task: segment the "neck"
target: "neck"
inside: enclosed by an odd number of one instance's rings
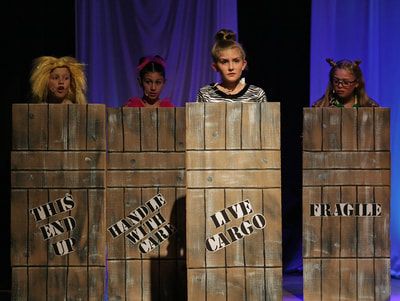
[[[229,94],[235,94],[239,92],[242,89],[243,85],[240,80],[237,81],[232,83],[230,82],[223,82],[220,84],[218,85],[222,88],[221,90],[226,93]]]
[[[145,106],[154,107],[158,107],[159,105],[160,99],[155,99],[157,100],[152,99],[149,99],[145,94],[142,98],[142,101]]]

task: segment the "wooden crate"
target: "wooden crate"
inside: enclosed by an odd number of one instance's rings
[[[305,108],[303,130],[303,255],[304,277],[304,300],[388,300],[390,296],[390,248],[389,227],[390,203],[390,110],[385,108],[361,108],[357,109],[325,108]],[[356,211],[357,208],[367,208],[371,211]]]
[[[186,300],[185,227],[185,108],[108,108],[108,116],[107,205],[107,226],[110,230],[107,234],[108,258],[108,290],[109,300]],[[144,224],[152,214],[148,215],[135,225],[128,217],[131,227],[122,232],[114,231],[115,237],[112,233],[111,227],[145,204],[150,199],[159,192],[167,202],[157,212],[165,219],[165,223],[172,224],[176,231],[151,251],[147,248],[140,249],[141,242],[155,233],[160,228],[152,229],[145,226],[146,232],[144,237],[137,235],[135,240],[129,239],[131,233],[138,233],[139,226]]]
[[[105,178],[106,156],[105,121],[105,107],[101,105],[58,105],[36,104],[14,104],[12,120],[13,136],[11,158],[11,249],[12,281],[12,300],[19,300],[101,300],[104,292],[105,255]]]
[[[281,219],[281,173],[280,150],[280,103],[257,104],[253,103],[187,103],[186,108],[186,160],[187,202],[186,206],[188,287],[188,300],[282,300]]]

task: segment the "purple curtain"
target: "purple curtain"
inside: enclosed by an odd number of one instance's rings
[[[77,31],[76,35],[77,55],[78,59],[87,64],[88,90],[88,99],[94,103],[104,103],[111,107],[117,107],[123,105],[131,96],[142,96],[142,92],[137,83],[136,65],[141,56],[159,54],[167,60],[166,74],[167,82],[161,97],[170,97],[176,106],[184,106],[185,102],[195,100],[198,89],[202,86],[217,80],[216,74],[211,70],[211,57],[210,52],[215,32],[221,28],[230,28],[237,32],[237,15],[236,0],[206,0],[202,1],[174,0],[122,0],[118,1],[92,0],[76,1]]]
[[[310,93],[310,104],[323,95],[327,84],[329,67],[324,59],[329,57],[335,60],[346,58],[363,60],[361,66],[365,77],[367,93],[383,107],[391,108],[391,161],[392,167],[391,182],[391,261],[392,275],[400,277],[400,141],[400,108],[399,104],[400,98],[400,60],[398,59],[400,51],[400,1],[358,0],[327,0],[325,1],[312,1],[312,7]]]

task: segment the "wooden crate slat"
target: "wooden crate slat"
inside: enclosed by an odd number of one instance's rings
[[[13,104],[12,109],[12,150],[27,150],[29,147],[29,109],[28,104]]]
[[[129,296],[129,300],[136,301],[141,301],[143,296],[142,287],[142,265],[140,260],[126,260],[126,279],[121,279],[121,283],[125,283],[126,287],[126,296]],[[110,292],[109,295],[111,300],[115,299],[116,300],[121,296],[119,292],[114,293]],[[120,270],[116,269],[116,273],[118,271],[121,277],[124,273],[124,269]],[[117,286],[116,279],[114,282],[114,286]],[[125,290],[122,286],[120,290]],[[119,300],[127,300],[122,298]],[[120,265],[122,268],[122,263]]]
[[[105,210],[106,206],[105,193],[105,189],[89,189],[88,192],[88,224],[87,228],[88,232],[88,263],[91,267],[93,265],[104,266],[105,262],[106,244],[106,228],[107,226],[105,222],[106,221]]]
[[[158,143],[157,139],[158,135],[158,126],[157,128],[158,120],[158,112],[156,108],[140,108],[141,114],[141,151],[156,151],[158,148]]]
[[[265,266],[272,267],[282,266],[282,233],[281,202],[282,204],[281,195],[281,189],[264,189],[262,199],[263,197],[263,207],[262,211],[267,223],[266,227],[263,231],[264,235],[264,248]]]
[[[63,106],[52,104],[48,106],[49,112],[49,145],[48,150],[67,150],[68,148],[68,106],[62,105]]]
[[[47,267],[29,267],[28,270],[28,281],[29,285],[28,292],[28,300],[43,300],[43,301],[47,300],[46,295],[42,292],[46,292],[47,282],[48,281],[47,274]]]
[[[68,268],[64,267],[48,267],[47,284],[47,300],[58,300],[62,298],[62,297],[60,293],[63,293],[67,292],[67,282]],[[44,296],[46,292],[43,292]]]
[[[391,293],[391,287],[390,262],[390,258],[375,258],[374,262],[375,282],[375,296],[376,300],[389,300]]]
[[[142,205],[158,193],[160,192],[159,188],[157,187],[144,187],[146,188],[142,188],[142,195],[141,193],[142,199]],[[142,256],[143,262],[145,262],[149,261],[144,259],[157,259],[157,263],[158,265],[158,261],[160,258],[160,245],[159,245],[149,253],[143,253]],[[149,265],[144,265],[144,266],[148,267],[148,269],[144,269],[144,273],[149,273],[149,277],[151,277],[154,273],[158,274],[155,276],[159,277],[158,275],[159,271],[158,270],[158,266],[157,266],[157,270],[155,273],[154,271],[154,267],[156,264],[151,266],[149,262]],[[158,277],[157,280],[156,280],[149,278],[151,282],[152,281],[157,281],[157,286],[158,284]],[[150,298],[150,296],[154,297],[153,295],[149,295]],[[171,200],[166,200],[167,202]],[[163,217],[167,218],[166,216]]]
[[[207,279],[206,270],[204,269],[188,269],[188,296],[187,300],[196,301],[206,301],[207,295]]]
[[[340,296],[341,300],[357,300],[357,259],[348,259],[344,258],[340,260]]]
[[[357,228],[358,246],[357,248],[358,252],[357,257],[374,257],[374,248],[375,243],[374,238],[375,234],[374,233],[374,219],[376,218],[370,217],[357,218]],[[357,198],[359,203],[370,203],[374,202],[374,188],[369,186],[365,186],[363,187],[358,187],[357,192]]]
[[[242,149],[261,149],[261,105],[254,103],[242,103]]]
[[[205,119],[204,123],[205,123],[204,127],[205,135],[205,149],[225,149],[225,122],[226,114],[225,109],[226,103],[216,103],[211,106],[205,106]]]
[[[370,258],[366,259],[358,259],[357,266],[357,295],[359,300],[375,300],[375,286],[374,263],[374,259]]]
[[[179,295],[179,291],[187,284],[178,282],[176,277],[172,275],[178,275],[178,272],[176,262],[168,260],[161,260],[159,264],[160,264],[160,274],[159,272],[160,278],[160,300],[177,300]]]
[[[122,123],[119,128],[118,133],[124,133],[120,134],[123,138],[123,148],[126,151],[140,151],[141,147],[141,138],[140,125],[141,121],[140,108],[128,107],[122,107]],[[121,151],[123,149],[117,148]]]
[[[207,269],[206,274],[207,272],[206,281],[207,291],[207,295],[206,300],[225,301],[227,300],[226,289],[226,273],[225,268],[216,268],[214,269]]]
[[[374,132],[374,109],[372,108],[363,107],[358,109],[358,150],[374,150],[375,139]]]
[[[247,300],[272,300],[273,298],[272,299],[268,299],[267,293],[265,285],[265,281],[264,268],[254,268],[248,267],[245,269],[246,285],[246,294]]]
[[[80,298],[86,300],[88,299],[88,277],[87,268],[85,267],[69,267],[68,272],[67,288],[67,292],[66,294],[68,299],[75,300],[79,299]]]
[[[129,281],[127,281],[127,277],[126,264],[124,260],[108,260],[108,290],[109,300],[126,300],[127,296],[126,293],[126,289],[130,290],[131,292],[132,288]],[[129,267],[131,271],[132,266],[130,263]],[[130,276],[133,276],[134,274],[129,273]],[[132,277],[131,279],[134,281],[135,278]],[[138,273],[141,270],[137,270]],[[140,300],[142,299],[137,299]]]
[[[310,216],[310,205],[316,203],[322,203],[322,193],[320,187],[303,187],[303,239],[303,243],[302,248],[303,258],[314,257],[321,257],[321,237],[322,217]]]
[[[380,151],[378,150],[389,151],[390,149],[390,109],[384,108],[376,108],[374,109],[375,139],[375,150]]]
[[[102,152],[92,152],[48,151],[21,151],[15,152],[15,151],[11,153],[11,169],[14,170],[86,170],[105,169],[106,163],[106,155]]]
[[[176,199],[175,204],[176,218],[175,222],[171,220],[172,223],[176,225],[177,231],[175,235],[177,236],[176,241],[177,239],[177,247],[176,245],[177,257],[180,259],[186,259],[186,215],[185,217],[186,211],[186,189],[182,188],[176,188]]]
[[[147,187],[151,186],[170,187],[183,187],[185,183],[185,174],[183,170],[161,170],[157,171],[153,170],[146,171],[137,171],[107,171],[107,187]]]
[[[108,169],[111,170],[117,169],[124,170],[138,170],[145,169],[143,170],[154,169],[185,169],[185,154],[176,152],[134,152],[118,153],[114,152],[109,154],[108,161]]]
[[[105,128],[106,124],[105,113],[105,106],[100,104],[94,105],[95,104],[87,106],[87,150],[106,150],[106,135]]]
[[[166,203],[160,210],[161,215],[165,218],[166,221],[170,223],[176,228],[176,224],[171,221],[176,220],[175,204],[176,201],[175,196],[175,188],[160,188],[158,192],[162,194],[166,201]],[[176,259],[177,248],[176,233],[168,238],[168,242],[164,242],[159,246],[160,252],[160,258]]]
[[[124,194],[123,205],[124,203],[124,215],[120,215],[121,218],[125,218],[129,213],[139,208],[142,204],[141,189],[139,188],[126,188]],[[120,240],[125,240],[126,255],[125,255],[127,259],[141,259],[141,254],[137,244],[134,244],[126,238],[122,237],[125,235],[121,235]],[[108,212],[109,215],[112,212]]]
[[[89,293],[88,300],[91,301],[104,300],[104,296],[105,268],[103,267],[90,266],[88,269],[88,295]]]
[[[240,151],[187,151],[187,158],[186,167],[188,170],[197,169],[268,169],[266,168],[276,169],[280,168],[280,151],[253,150],[249,151],[245,150]]]
[[[68,144],[69,150],[87,150],[87,109],[88,105],[68,105],[69,113],[69,119]]]
[[[342,128],[341,132],[342,140],[341,138],[342,151],[356,151],[357,149],[357,128],[358,130],[357,120],[358,110],[356,109],[349,110],[347,109],[342,109],[341,112],[342,121],[341,128]]]
[[[121,259],[125,258],[125,246],[126,240],[124,235],[122,234],[114,238],[111,234],[110,231],[117,233],[114,228],[108,229],[113,225],[122,219],[126,217],[127,213],[123,202],[124,200],[124,192],[122,188],[108,188],[107,191],[106,201],[107,199],[106,210],[107,239],[108,257],[110,259]]]
[[[157,123],[158,129],[157,131],[158,135],[158,151],[175,151],[175,110],[170,108],[159,108],[158,111],[158,125]]]
[[[390,188],[387,186],[383,187],[374,187],[374,198],[375,202],[381,205],[382,209],[381,217],[374,218],[374,255],[377,257],[390,257],[390,228],[386,225],[390,225]]]
[[[340,217],[322,217],[321,233],[323,233],[323,237],[321,245],[321,257],[339,257],[340,253]],[[324,187],[322,191],[322,203],[329,204],[331,208],[334,208],[335,204],[340,202],[340,187]],[[333,218],[337,219],[334,221],[330,220]]]
[[[185,115],[186,113],[185,108],[181,107],[177,108],[175,108],[175,149],[177,151],[185,151],[186,149],[186,128]]]
[[[322,108],[304,108],[303,111],[303,151],[322,151]]]
[[[143,282],[142,280],[143,293],[142,300],[159,300],[160,294],[160,283],[159,279],[160,275],[159,268],[159,264],[157,261],[149,260],[143,260],[142,263],[143,268],[142,272]]]
[[[26,267],[13,267],[11,273],[12,271],[12,285],[11,296],[11,300],[28,300],[28,279],[29,281],[28,274],[28,268]]]
[[[346,217],[340,217],[340,242],[341,240],[340,249],[340,257],[357,257],[357,218],[353,216],[348,216]],[[357,203],[357,192],[355,186],[345,186],[341,188],[341,202],[353,204]]]
[[[303,296],[304,300],[321,300],[322,294],[321,287],[322,283],[321,272],[322,274],[321,259],[317,259],[303,258]]]
[[[205,104],[203,103],[186,103],[186,150],[199,149],[205,149],[205,140],[204,142],[205,132],[204,124]]]
[[[48,150],[48,104],[30,104],[29,107],[29,150]]]
[[[322,296],[321,300],[339,300],[340,286],[340,259],[322,259],[321,264],[321,275],[322,281],[321,279],[322,284],[321,286]]]
[[[282,268],[266,268],[264,269],[265,275],[265,282],[266,300],[275,300],[277,301],[282,300],[282,283],[283,279],[282,272]]]
[[[242,106],[240,102],[233,103],[226,104],[226,124],[230,126],[226,126],[226,149],[241,149],[241,123],[235,121],[242,120]]]
[[[11,192],[11,216],[14,218],[11,218],[11,250],[10,252],[11,266],[26,266],[28,261],[28,230],[34,227],[29,228],[28,223],[29,217],[27,213],[29,209],[28,206],[28,194],[27,190],[19,190],[13,189]]]
[[[124,147],[123,121],[122,116],[123,115],[121,109],[117,108],[107,108],[107,139],[108,139],[107,143],[108,151],[111,152],[118,151],[122,151]],[[126,122],[127,123],[126,128],[130,130],[130,124],[128,119]],[[132,137],[127,137],[129,141],[133,140]],[[123,108],[123,112],[125,112],[126,108]]]
[[[281,150],[281,132],[280,109],[280,102],[268,102],[267,104],[261,107],[261,149],[270,149]]]
[[[216,188],[221,187],[234,188],[239,187],[252,188],[281,187],[280,170],[229,170],[212,170],[208,171],[205,171],[188,171],[186,175],[187,177],[187,186],[195,188]]]
[[[323,108],[323,121],[322,125],[323,145],[323,150],[341,150],[341,108]]]
[[[245,270],[242,268],[227,268],[226,276],[227,278],[227,300],[246,300],[246,293],[245,286],[246,288]]]

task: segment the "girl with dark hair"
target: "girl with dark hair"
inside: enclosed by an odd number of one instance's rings
[[[160,95],[163,89],[166,80],[165,77],[165,61],[161,56],[157,55],[155,56],[149,56],[141,58],[137,67],[137,71],[139,75],[138,82],[143,91],[143,97],[133,97],[128,100],[125,106],[130,107],[174,107],[173,103],[167,98],[160,99]]]
[[[329,58],[325,60],[330,64],[331,68],[329,75],[329,82],[324,95],[311,106],[316,107],[378,107],[379,105],[366,94],[365,87],[365,83],[362,72],[360,67],[361,61],[358,60],[352,61],[345,59],[336,62]]]

